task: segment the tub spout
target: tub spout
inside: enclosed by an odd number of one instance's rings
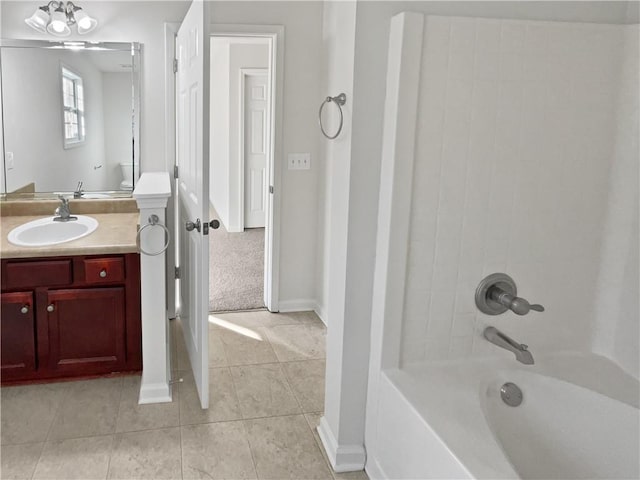
[[[515,341],[494,327],[490,326],[485,329],[483,335],[488,341],[498,346],[514,353],[518,361],[524,364],[530,365],[534,364],[534,360],[530,351],[528,351],[528,346],[524,344],[520,344]]]

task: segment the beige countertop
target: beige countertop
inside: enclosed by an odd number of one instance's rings
[[[1,258],[16,258],[85,255],[123,253],[137,253],[136,239],[137,225],[139,217],[138,213],[92,213],[88,215],[98,220],[98,227],[92,234],[76,240],[60,244],[42,247],[23,247],[14,245],[8,242],[7,237],[9,233],[13,228],[33,220],[46,217],[52,215],[6,216],[0,217],[0,230],[1,234],[0,253]]]

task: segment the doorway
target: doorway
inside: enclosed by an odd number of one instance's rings
[[[241,35],[215,34],[211,36],[210,161],[210,206],[212,218],[220,219],[220,228],[210,233],[209,296],[209,311],[214,312],[238,311],[265,308],[277,312],[269,295],[272,278],[271,267],[272,223],[269,217],[273,209],[274,131],[274,49],[272,37],[253,34]]]
[[[201,94],[207,101],[193,104],[205,107],[200,133],[181,132],[180,115],[184,115],[185,97],[179,89],[181,75],[186,72],[185,57],[191,44],[179,46],[176,36],[182,24],[165,24],[165,59],[168,66],[173,64],[173,69],[167,69],[167,95],[166,124],[176,126],[175,135],[168,135],[166,141],[167,152],[176,152],[168,156],[170,166],[175,161],[175,202],[171,205],[174,222],[175,248],[173,261],[168,264],[168,283],[175,288],[175,295],[169,295],[174,302],[168,305],[169,315],[179,315],[184,332],[183,356],[188,362],[179,362],[180,350],[172,358],[178,358],[177,365],[190,365],[202,408],[207,408],[209,391],[209,347],[207,342],[199,342],[212,335],[207,335],[209,328],[208,302],[210,266],[209,258],[210,234],[218,231],[215,226],[218,215],[212,216],[209,188],[214,188],[209,174],[212,137],[212,124],[209,113],[215,104],[211,96],[211,43],[214,37],[241,37],[265,39],[268,45],[268,82],[267,97],[270,103],[268,115],[270,130],[265,136],[269,158],[265,171],[268,186],[265,207],[263,286],[265,308],[271,312],[278,312],[280,188],[280,165],[272,159],[282,158],[282,145],[284,30],[283,26],[251,25],[208,25],[204,39],[194,43],[207,46],[196,50],[206,52],[203,58],[194,63],[204,63],[202,88],[191,97],[196,98]],[[188,162],[182,163],[177,159],[190,153],[190,149],[179,148],[186,139],[202,137],[203,153],[200,171],[205,173],[198,175]],[[206,261],[196,263],[184,261],[182,251],[192,249],[191,237],[184,237],[184,232],[195,233],[192,238],[206,255]],[[187,219],[179,216],[175,212],[183,211],[180,203],[195,198],[205,210],[196,212]],[[187,178],[201,186],[202,195],[194,194],[183,185]],[[196,285],[192,281],[192,275],[204,271],[205,275]],[[202,3],[194,2],[190,10],[201,9]],[[235,122],[233,132],[241,131]],[[194,12],[203,18],[204,12]],[[196,338],[200,347],[194,348]],[[176,345],[183,345],[178,339]]]

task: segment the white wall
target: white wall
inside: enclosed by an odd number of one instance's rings
[[[228,228],[229,220],[229,171],[230,147],[229,136],[230,124],[229,120],[230,110],[230,78],[229,73],[230,51],[230,43],[224,39],[212,38],[211,43],[211,89],[210,134],[211,138],[210,147],[210,201],[217,213],[221,222]]]
[[[107,184],[104,153],[103,85],[102,73],[86,58],[67,51],[58,51],[24,48],[12,48],[3,50],[3,86],[5,115],[3,119],[6,151],[13,152],[15,168],[7,172],[7,190],[11,192],[33,181],[37,191],[73,191],[80,180],[93,190],[103,190]],[[85,97],[86,140],[79,145],[64,149],[61,69],[62,64],[82,77]],[[93,169],[100,164],[103,168]]]
[[[269,68],[269,46],[267,42],[251,43],[247,38],[213,37],[211,41],[211,122],[210,133],[211,137],[210,200],[228,232],[243,232],[242,194],[243,190],[242,167],[243,160],[240,155],[240,132],[243,127],[240,124],[241,96],[240,85],[242,68]]]
[[[130,163],[132,156],[132,120],[131,116],[132,96],[131,92],[132,76],[131,72],[123,73],[104,72],[102,76],[103,82],[103,95],[106,100],[104,104],[104,153],[105,159],[104,166],[106,187],[120,189],[119,185],[123,179],[120,163]]]
[[[244,232],[242,207],[243,205],[244,179],[242,175],[244,160],[241,156],[240,143],[240,132],[243,127],[240,122],[241,115],[242,97],[243,93],[240,88],[241,68],[262,68],[267,69],[269,65],[269,47],[267,43],[257,44],[248,44],[232,42],[230,52],[230,60],[229,77],[230,93],[229,97],[230,105],[229,117],[230,131],[229,141],[230,145],[228,161],[229,161],[229,217],[227,225],[229,232]]]
[[[283,25],[285,29],[284,64],[283,158],[274,159],[282,168],[281,177],[274,187],[281,191],[280,259],[280,309],[310,309],[314,307],[316,294],[315,283],[318,214],[318,184],[320,172],[316,164],[319,154],[320,133],[317,124],[317,111],[322,95],[320,87],[321,77],[321,54],[322,2],[235,2],[224,2],[215,2],[211,7],[211,22],[216,24]],[[307,171],[290,171],[286,169],[286,154],[296,152],[311,152],[311,169]]]
[[[638,192],[640,155],[638,140],[640,135],[639,116],[639,44],[639,26],[626,26],[623,65],[617,101],[616,123],[617,131],[612,172],[609,185],[607,216],[604,226],[604,239],[600,264],[597,305],[597,321],[592,340],[595,351],[615,360],[628,372],[636,377],[640,376],[640,321],[638,267],[639,235],[638,228],[639,206]]]

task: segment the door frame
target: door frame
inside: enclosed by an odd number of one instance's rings
[[[164,133],[165,171],[169,172],[172,179],[171,184],[172,196],[167,205],[166,223],[172,234],[173,243],[167,251],[166,261],[167,307],[168,318],[172,319],[176,317],[179,309],[179,304],[176,274],[176,269],[179,265],[179,231],[175,217],[178,206],[176,180],[173,175],[177,157],[176,146],[176,112],[175,105],[176,99],[175,95],[176,83],[173,67],[174,58],[176,58],[176,50],[175,46],[177,33],[180,26],[180,22],[164,22],[165,87],[164,92]]]
[[[271,131],[272,127],[271,122],[271,111],[273,107],[271,104],[271,85],[269,75],[270,68],[241,68],[239,82],[240,101],[239,110],[239,143],[240,199],[241,225],[245,230],[245,189],[246,185],[245,172],[246,163],[245,154],[245,99],[246,77],[253,76],[267,76],[268,116],[266,120],[266,127],[268,134],[267,141],[268,145],[266,150],[266,172],[271,172],[271,166],[273,162],[272,136]],[[268,190],[269,184],[267,175],[265,179],[265,214],[269,213],[267,208],[269,195]],[[266,227],[264,235],[268,235]],[[265,217],[265,227],[268,225]]]
[[[270,141],[272,160],[269,173],[269,185],[274,186],[274,193],[267,196],[267,218],[265,223],[269,228],[265,230],[264,302],[269,312],[279,312],[280,233],[283,144],[283,113],[285,28],[281,25],[219,24],[211,24],[209,28],[209,35],[222,36],[258,37],[271,39],[270,52],[271,137]],[[173,72],[173,60],[175,56],[175,38],[180,24],[175,22],[165,22],[164,27],[165,65],[165,110],[165,170],[173,174],[173,169],[176,164],[175,139],[175,76]],[[176,289],[175,268],[179,267],[177,237],[178,225],[173,225],[173,230],[175,242],[173,255],[167,255],[168,312],[171,319],[175,316],[180,307]],[[173,203],[177,201],[175,185],[171,184],[174,189]]]
[[[279,278],[280,244],[281,192],[282,185],[281,178],[283,151],[283,103],[284,69],[284,25],[216,24],[211,24],[209,30],[210,36],[236,37],[251,37],[266,38],[270,40],[269,56],[270,76],[269,80],[270,90],[270,137],[269,141],[271,162],[268,173],[268,185],[274,187],[274,193],[267,195],[265,230],[264,271],[264,301],[268,310],[272,312],[279,312]],[[241,211],[244,218],[244,204]]]

